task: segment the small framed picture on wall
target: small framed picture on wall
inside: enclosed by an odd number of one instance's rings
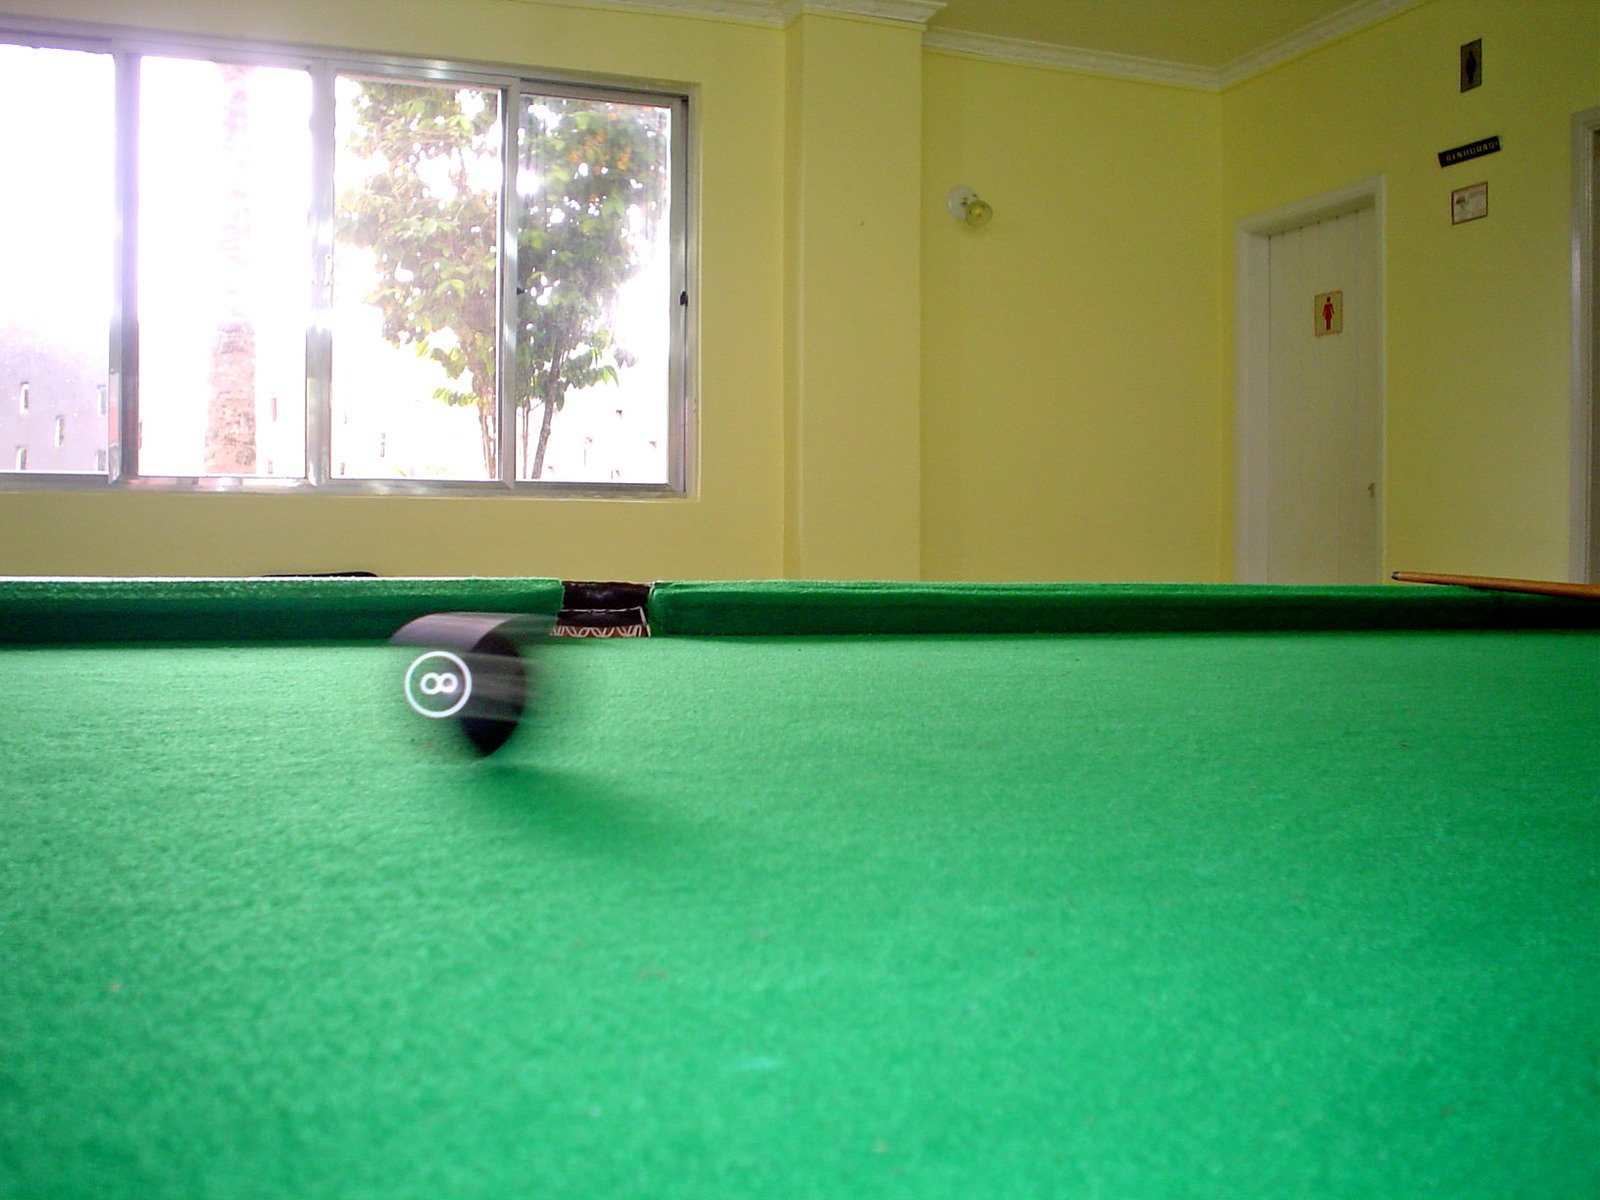
[[[1486,181],[1455,190],[1451,195],[1451,214],[1452,224],[1459,224],[1483,218],[1487,215],[1487,205],[1488,185]]]

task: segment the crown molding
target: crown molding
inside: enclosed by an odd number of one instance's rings
[[[1226,64],[1216,72],[1217,90],[1224,90],[1276,67],[1421,4],[1425,0],[1359,0],[1353,3]]]
[[[1218,93],[1284,63],[1426,2],[1422,0],[1359,0],[1218,68],[955,30],[927,29],[927,25],[946,5],[946,0],[521,0],[527,2],[573,7],[627,10],[721,20],[781,28],[806,13],[858,17],[924,28],[923,44],[926,49],[1004,62],[1092,74]]]
[[[936,51],[1022,65],[1036,66],[1202,90],[1217,90],[1215,70],[1188,64],[997,36],[940,29],[927,31],[924,37],[924,48]]]
[[[933,50],[1019,64],[1046,67],[1217,93],[1418,5],[1426,0],[1359,0],[1218,68],[993,36],[939,29],[927,31],[923,45]]]
[[[721,20],[780,28],[785,27],[801,14],[816,13],[863,18],[923,27],[946,6],[946,0],[523,0],[529,2],[572,7],[623,10]]]
[[[791,20],[778,0],[518,0],[543,6],[629,11],[720,20],[780,28]]]
[[[781,7],[790,19],[805,13],[818,13],[868,18],[923,27],[945,7],[947,0],[782,0]]]

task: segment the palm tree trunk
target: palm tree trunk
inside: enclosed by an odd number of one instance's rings
[[[219,256],[222,279],[221,311],[214,327],[210,360],[208,408],[204,444],[204,469],[211,474],[253,474],[256,468],[255,332],[246,301],[251,283],[249,260],[250,229],[248,103],[249,67],[225,64],[218,69],[228,97],[224,115],[222,153],[218,165],[226,184]]]

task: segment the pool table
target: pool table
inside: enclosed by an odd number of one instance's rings
[[[526,652],[536,689],[521,728],[499,753],[475,760],[403,703],[392,630],[428,611],[554,612],[564,594],[557,580],[10,580],[0,591],[0,1197],[785,1197],[1575,1197],[1600,1195],[1600,605],[1449,589],[666,583],[649,594],[650,638],[552,638]]]

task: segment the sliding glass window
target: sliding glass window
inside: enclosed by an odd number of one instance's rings
[[[5,168],[0,186],[0,227],[8,231],[8,244],[0,262],[0,471],[106,477],[110,437],[108,336],[113,322],[113,257],[117,232],[114,159],[115,64],[109,54],[74,49],[0,44],[0,108],[14,116],[0,132]]]
[[[535,78],[496,69],[248,46],[173,43],[138,34],[0,33],[0,100],[13,113],[48,110],[49,120],[15,122],[0,133],[13,184],[0,189],[0,215],[13,235],[0,301],[0,486],[97,486],[216,490],[683,492],[685,483],[688,273],[685,99],[681,96]]]

